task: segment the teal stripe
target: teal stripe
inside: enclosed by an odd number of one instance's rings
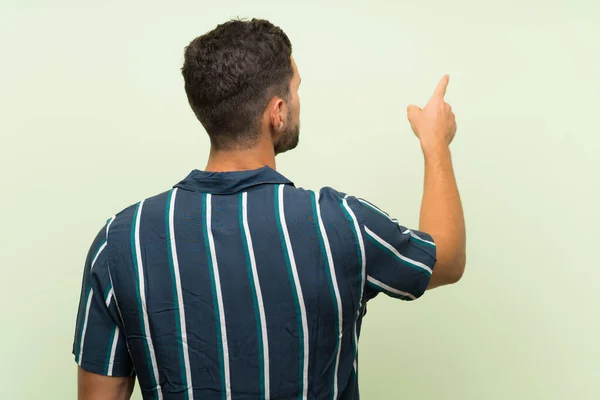
[[[208,264],[208,268],[211,279],[211,286],[213,297],[213,305],[215,312],[215,319],[217,339],[220,359],[220,374],[222,398],[226,399],[227,391],[225,377],[225,369],[223,347],[222,334],[220,320],[220,313],[218,304],[216,283],[214,271],[214,266],[212,260],[213,255],[210,248],[208,226],[208,219],[212,217],[207,212],[207,195],[205,192],[202,196],[202,209],[205,210],[204,236]]]
[[[109,282],[109,284],[106,289],[104,294],[105,304],[107,300],[108,302],[108,298],[111,288],[112,290],[112,286]]]
[[[167,240],[166,243],[168,252],[171,280],[172,278],[172,289],[174,301],[175,315],[176,322],[175,326],[176,330],[176,334],[178,338],[182,338],[181,322],[176,282],[174,261],[172,251],[171,243],[173,240],[173,233],[170,229],[170,215],[171,203],[174,191],[172,188],[168,195],[165,210],[165,227]],[[188,384],[186,376],[186,369],[185,365],[183,341],[182,340],[178,340],[179,345],[181,378],[183,387],[188,387]],[[183,397],[187,400],[189,397],[189,392],[186,390]]]
[[[252,289],[252,293],[258,342],[259,361],[260,369],[260,380],[261,398],[265,398],[266,394],[265,387],[265,375],[264,344],[262,334],[262,327],[259,308],[257,289],[254,284],[254,277],[251,262],[251,258],[249,246],[245,231],[243,213],[243,193],[239,195],[239,200],[238,204],[239,208],[239,221],[241,234],[245,251],[247,269],[250,286]]]
[[[327,266],[326,270],[329,281],[329,286],[331,293],[334,310],[334,331],[338,337],[336,341],[335,351],[336,357],[339,350],[341,339],[338,334],[340,328],[339,323],[339,315],[340,311],[338,308],[337,299],[335,293],[333,275],[332,277],[331,270],[332,266],[329,262],[325,246],[325,239],[321,231],[320,226],[317,209],[317,200],[315,192],[310,192],[312,201],[312,206],[313,216],[319,238],[321,251],[325,265]],[[336,391],[334,387],[336,370],[334,361],[332,376],[332,397]],[[324,230],[325,226],[323,226]]]
[[[299,371],[298,371],[300,387],[298,399],[302,399],[304,390],[303,374],[304,370],[304,334],[302,326],[302,319],[298,292],[295,286],[290,257],[286,243],[281,220],[282,217],[279,210],[280,203],[279,200],[279,186],[276,186],[274,191],[275,193],[275,210],[278,229],[280,234],[280,238],[285,256],[286,263],[290,285],[294,293],[294,300],[298,325],[299,359]]]
[[[367,206],[381,215],[385,217],[393,223],[397,225],[399,225],[397,220],[396,219],[392,219],[389,215],[374,205],[367,201],[363,199],[359,199],[359,201],[363,204]],[[420,237],[415,233],[411,231],[413,233],[411,234],[409,233],[410,237],[415,239],[424,245],[430,247],[435,248],[436,246],[428,241]]]
[[[406,265],[410,267],[426,273],[429,275],[431,275],[428,271],[419,266],[413,264],[407,261],[400,258],[394,253],[391,250],[384,246],[378,241],[374,238],[370,236],[372,235],[367,234],[366,236],[378,247],[392,256],[397,260]]]
[[[80,364],[81,360],[80,355],[84,354],[82,351],[81,345],[83,338],[83,330],[85,325],[85,321],[87,316],[87,305],[88,299],[90,295],[91,289],[91,282],[88,288],[87,287],[86,294],[84,300],[82,312],[81,325],[79,329],[79,332],[77,344],[76,363]]]
[[[363,256],[362,251],[360,245],[360,240],[359,236],[360,232],[357,232],[356,228],[354,224],[354,220],[344,205],[343,200],[340,200],[340,205],[351,227],[356,243],[356,248],[358,259],[358,271],[360,286],[361,284],[359,295],[358,309],[356,314],[354,330],[355,330],[355,335],[353,339],[354,347],[355,361],[358,357],[358,344],[356,336],[358,320],[360,315],[362,305],[364,288],[363,281],[362,267],[363,261]],[[350,207],[347,201],[346,204]]]
[[[359,281],[361,285],[359,296],[359,309],[362,304],[362,300],[364,288],[362,285],[363,279],[362,271],[363,257],[362,251],[360,245],[360,237],[359,239],[360,232],[357,232],[356,228],[354,224],[354,220],[346,208],[343,203],[343,198],[340,202],[340,205],[350,225],[355,239],[357,256],[358,256],[358,264],[359,268],[358,269]]]
[[[411,231],[414,234],[409,236],[412,236],[410,237],[417,240],[421,244],[431,248],[436,248],[436,245],[429,242],[424,239],[420,238],[418,234]]]
[[[400,295],[393,292],[391,292],[376,284],[372,282],[368,281],[367,280],[367,285],[371,286],[374,289],[380,292],[382,292],[391,297],[392,297],[404,300],[410,301],[414,300],[411,297],[407,296]]]
[[[134,269],[136,282],[136,292],[138,303],[138,312],[140,316],[140,328],[142,333],[141,336],[145,336],[145,330],[142,304],[140,288],[139,273],[139,268],[137,260],[137,254],[135,242],[135,237],[136,223],[138,216],[141,202],[136,205],[136,207],[132,222],[130,238],[130,243]],[[147,337],[144,346],[145,353],[148,363],[147,367],[148,367],[149,376],[153,388],[157,387],[157,382],[155,382],[152,363],[152,359],[150,354],[150,350]],[[158,392],[153,392],[153,397],[158,395]]]

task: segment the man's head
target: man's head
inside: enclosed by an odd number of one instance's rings
[[[298,94],[300,79],[292,54],[292,45],[286,34],[268,21],[254,19],[250,21],[234,20],[220,25],[212,31],[193,40],[186,49],[182,72],[189,102],[195,114],[210,136],[214,150],[238,150],[254,148],[261,140],[271,140],[276,154],[293,149],[298,144],[300,104]]]

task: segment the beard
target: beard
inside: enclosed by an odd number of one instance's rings
[[[283,153],[296,148],[299,142],[299,134],[300,128],[299,123],[293,125],[290,117],[289,119],[288,128],[284,132],[279,139],[275,144],[274,149],[276,155]]]

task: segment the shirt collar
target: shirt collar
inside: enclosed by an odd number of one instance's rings
[[[193,170],[185,179],[174,186],[185,190],[221,195],[234,194],[259,185],[268,184],[286,184],[294,186],[292,182],[276,171],[267,166],[255,170],[228,172],[209,172],[197,170]]]

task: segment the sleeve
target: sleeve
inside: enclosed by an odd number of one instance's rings
[[[78,365],[90,372],[107,376],[133,376],[133,364],[129,354],[121,320],[115,298],[108,266],[107,234],[112,220],[109,220],[106,226],[99,232],[90,249],[86,260],[77,317],[75,334],[73,346],[73,354]]]
[[[429,283],[436,261],[436,248],[432,237],[428,234],[401,226],[396,219],[391,218],[388,214],[368,201],[354,197],[351,203],[359,220],[366,261],[366,278],[365,297],[368,301],[381,292],[392,297],[410,301],[419,298],[425,291]]]

